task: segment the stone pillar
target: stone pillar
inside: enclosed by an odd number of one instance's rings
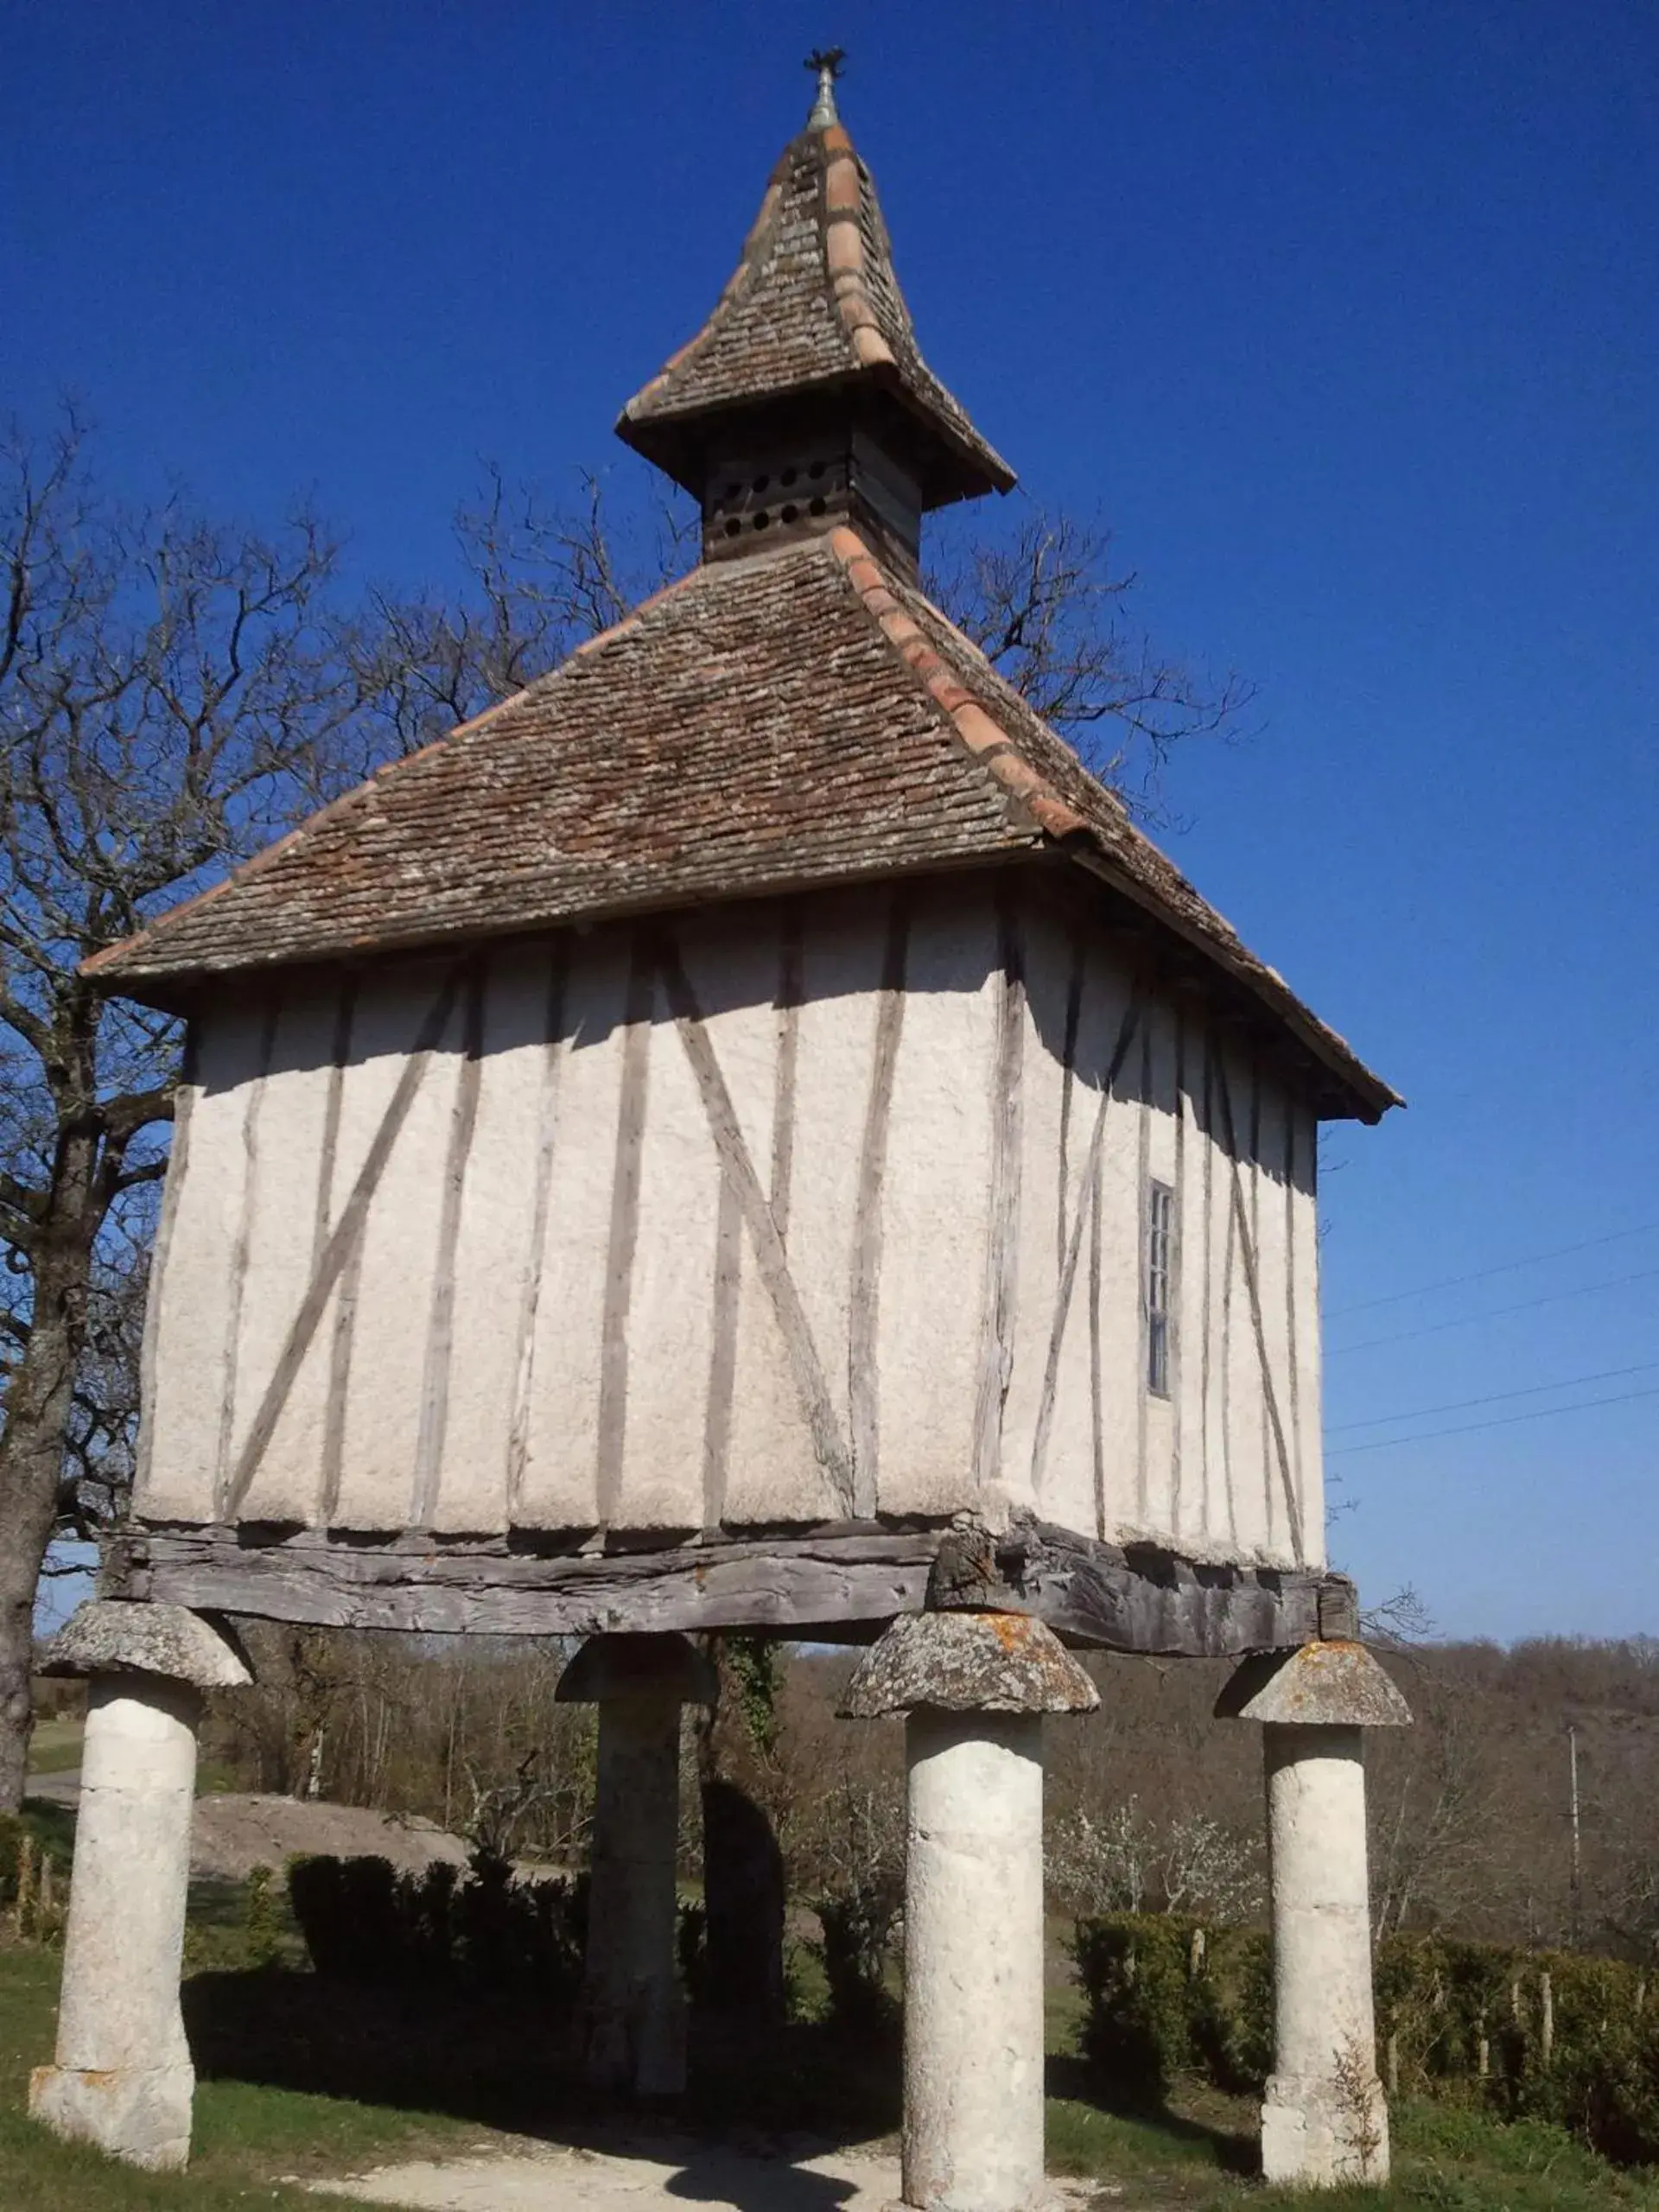
[[[583,2071],[592,2085],[645,2096],[678,2094],[685,2084],[685,2014],[676,1961],[676,1865],[678,1828],[680,1707],[684,1702],[711,1703],[717,1691],[713,1669],[683,1636],[619,1633],[595,1637],[585,1643],[563,1675],[556,1694],[559,1701],[593,1702],[599,1707],[596,1790],[584,1982],[578,2013]]]
[[[1363,1743],[1363,1727],[1408,1724],[1406,1703],[1377,1662],[1356,1642],[1321,1642],[1246,1662],[1222,1694],[1217,1713],[1263,1722],[1274,1969],[1274,2064],[1262,2110],[1262,2164],[1268,2181],[1310,2188],[1386,2183],[1389,2168],[1388,2113],[1376,2063]]]
[[[83,1605],[48,1648],[46,1672],[91,1677],[54,2064],[35,2069],[30,2085],[30,2112],[60,2135],[84,2139],[139,2167],[180,2168],[188,2161],[194,2077],[181,2020],[180,1987],[201,1690],[246,1683],[249,1671],[232,1645],[198,1617],[176,1606],[95,1600]]]
[[[842,1710],[850,1718],[906,1713],[908,1795],[906,1887],[903,2201],[920,2212],[1029,2212],[1044,2196],[1044,1955],[1041,1716],[1092,1710],[1098,1697],[1088,1677],[1042,1624],[1021,1615],[982,1611],[937,1611],[899,1618],[859,1664]]]

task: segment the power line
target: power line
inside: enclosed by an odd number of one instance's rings
[[[1344,1448],[1331,1456],[1333,1459],[1383,1449],[1397,1449],[1439,1439],[1630,1402],[1659,1396],[1659,1384],[1637,1391],[1613,1395],[1568,1407],[1538,1409],[1471,1424],[1459,1425],[1411,1437],[1382,1440]]]
[[[1427,1408],[1326,1426],[1327,1435],[1432,1416],[1451,1411],[1469,1409],[1491,1403],[1587,1385],[1598,1382],[1655,1371],[1659,1366],[1659,1360],[1560,1380],[1549,1384],[1529,1386],[1508,1391],[1487,1394],[1464,1401],[1450,1402]]]
[[[1491,1278],[1499,1274],[1605,1246],[1611,1243],[1652,1233],[1659,1228],[1658,1223],[1613,1232],[1564,1247],[1526,1255],[1455,1277],[1440,1280],[1363,1300],[1326,1314],[1326,1320],[1333,1320],[1357,1313]]]
[[[1421,1325],[1382,1338],[1332,1348],[1326,1357],[1375,1348],[1487,1321],[1659,1276],[1659,1267],[1640,1270],[1618,1277],[1520,1301],[1504,1307]]]

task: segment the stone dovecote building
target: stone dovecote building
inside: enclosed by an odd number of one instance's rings
[[[1053,1637],[1135,1651],[1255,1654],[1236,1703],[1268,1720],[1276,1856],[1340,1891],[1337,1952],[1280,1884],[1281,2059],[1264,2124],[1269,2171],[1312,2179],[1378,2166],[1378,2123],[1343,2119],[1332,2036],[1369,2021],[1358,1727],[1398,1706],[1355,1644],[1353,1592],[1324,1560],[1314,1186],[1319,1122],[1378,1119],[1395,1096],[1238,937],[924,593],[918,567],[925,515],[1014,480],[918,352],[869,175],[837,119],[827,75],[707,323],[622,411],[618,433],[700,503],[698,565],[530,688],[336,802],[232,877],[89,964],[99,986],[184,1015],[190,1042],[150,1300],[140,1471],[125,1591],[71,1629],[59,1660],[97,1675],[87,1769],[162,1710],[181,1761],[207,1611],[369,1627],[589,1635],[566,1693],[601,1703],[601,1789],[585,2038],[595,2074],[660,2089],[677,2078],[671,1907],[677,1707],[709,1687],[679,1631],[734,1626],[871,1639],[853,1707],[910,1713],[913,1812],[906,2196],[915,2204],[1019,2212],[1041,2184],[1040,2066],[1007,2067],[1007,2018],[1040,2039],[1040,1714],[1086,1707],[1093,1690]],[[175,2036],[164,2075],[91,2031],[36,2082],[39,2110],[137,2154],[183,2155],[190,2086]],[[1302,1955],[1351,1980],[1297,2030]],[[92,2071],[136,2084],[117,2122]],[[944,1889],[918,1866],[952,1834]],[[980,1978],[982,2005],[935,2002]]]

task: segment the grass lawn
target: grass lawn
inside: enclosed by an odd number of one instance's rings
[[[390,2158],[478,2151],[499,2139],[492,2123],[561,2135],[595,2119],[591,2100],[556,2085],[549,2056],[444,2005],[419,2007],[437,2031],[421,2039],[406,1996],[362,2002],[292,1967],[286,1942],[276,1969],[262,1975],[238,1969],[235,1951],[240,1890],[219,1884],[193,1891],[192,1955],[203,1968],[187,1985],[186,2008],[200,2069],[193,2166],[186,2176],[145,2176],[53,2139],[26,2119],[28,2070],[50,2054],[60,1957],[53,1952],[0,1948],[0,2209],[11,2212],[213,2212],[255,2205],[317,2211],[319,2201],[292,2183]],[[1052,1991],[1049,2162],[1052,2172],[1101,2180],[1100,2212],[1179,2206],[1201,2212],[1280,2212],[1308,2200],[1267,2190],[1249,2177],[1255,2115],[1250,2103],[1196,2089],[1154,2118],[1109,2112],[1073,2050],[1077,2008],[1072,1991]],[[1548,2127],[1498,2125],[1442,2107],[1405,2105],[1395,2113],[1395,2181],[1387,2191],[1346,2191],[1317,2200],[1321,2206],[1439,2208],[1439,2212],[1659,2212],[1659,2173],[1619,2172]],[[705,2064],[683,2118],[690,2127],[797,2129],[855,2141],[891,2130],[898,2116],[893,2054],[835,2055],[818,2031],[804,2026],[781,2037],[773,2066]],[[508,2053],[517,2050],[518,2082],[502,2082]],[[355,2094],[319,2093],[323,2082]]]
[[[84,1723],[79,1717],[65,1716],[37,1721],[30,1741],[29,1767],[31,1774],[45,1775],[73,1770],[80,1766]]]
[[[9,2212],[222,2212],[254,2204],[318,2212],[320,2200],[299,2189],[281,2186],[279,2177],[342,2171],[378,2158],[474,2143],[480,2131],[448,2120],[369,2107],[344,2101],[226,2081],[203,2081],[197,2088],[193,2166],[187,2176],[143,2175],[48,2135],[26,2118],[29,2070],[51,2052],[60,1960],[56,1954],[25,1949],[0,1950],[0,2204]]]

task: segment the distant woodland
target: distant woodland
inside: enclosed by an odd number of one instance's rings
[[[1417,1717],[1410,1730],[1374,1732],[1368,1742],[1375,1911],[1378,1934],[1429,1929],[1491,1942],[1592,1949],[1646,1963],[1659,1949],[1659,1643],[1548,1640],[1504,1649],[1481,1643],[1421,1644],[1383,1653]],[[579,1866],[586,1853],[594,1757],[592,1709],[555,1705],[552,1690],[566,1656],[558,1645],[410,1640],[251,1625],[260,1687],[221,1702],[204,1745],[217,1786],[318,1796],[429,1818],[482,1846],[524,1859]],[[1265,1904],[1259,1730],[1209,1717],[1224,1666],[1102,1656],[1090,1660],[1103,1696],[1096,1716],[1048,1724],[1048,1875],[1055,1912],[1173,1911],[1224,1923],[1259,1921]],[[723,1696],[713,1716],[686,1713],[684,1872],[695,1878],[700,1856],[699,1779],[733,1781],[766,1811],[779,1841],[791,1893],[807,1904],[841,1899],[878,1928],[899,1908],[903,1818],[902,1740],[899,1725],[840,1721],[834,1709],[853,1656],[715,1638]]]

